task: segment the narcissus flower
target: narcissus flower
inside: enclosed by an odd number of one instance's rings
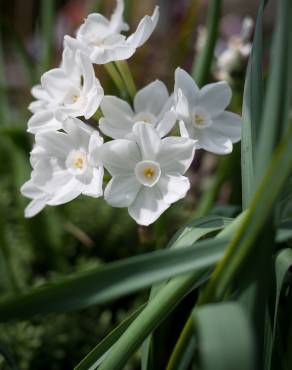
[[[37,133],[52,130],[57,130],[62,128],[62,122],[68,117],[74,117],[85,116],[86,119],[90,118],[97,110],[103,97],[103,90],[98,79],[95,76],[94,70],[92,65],[88,58],[80,52],[74,53],[70,49],[66,48],[63,53],[62,63],[60,67],[51,70],[45,73],[41,79],[41,85],[36,86],[32,89],[32,93],[37,100],[30,104],[29,108],[34,114],[28,122],[28,131],[32,133]]]
[[[106,135],[115,139],[126,138],[130,138],[132,134],[132,130],[135,123],[140,122],[150,125],[155,128],[161,137],[166,136],[173,127],[176,121],[176,113],[171,109],[173,104],[173,98],[169,96],[167,89],[163,82],[156,80],[138,91],[134,99],[134,109],[132,109],[128,103],[114,96],[105,96],[101,104],[101,109],[105,117],[100,119],[100,130]]]
[[[140,22],[135,32],[127,38],[120,33],[123,31],[128,31],[129,27],[127,23],[124,22],[123,18],[124,4],[123,0],[117,0],[117,7],[109,20],[99,13],[90,14],[86,19],[84,23],[78,30],[75,39],[69,36],[65,36],[65,44],[75,50],[82,50],[90,59],[92,63],[101,64],[105,64],[113,61],[124,60],[130,58],[135,53],[136,49],[145,43],[152,33],[158,21],[159,15],[159,9],[156,7],[152,16],[146,15]]]
[[[180,124],[181,135],[195,139],[197,148],[202,148],[208,151],[218,154],[227,154],[231,152],[233,148],[232,143],[238,142],[241,137],[241,132],[242,120],[239,115],[225,111],[230,102],[232,93],[229,85],[225,82],[212,83],[205,86],[201,89],[199,89],[192,77],[188,73],[178,67],[175,73],[175,88],[174,90],[175,108]]]
[[[34,215],[44,207],[44,204],[53,205],[59,205],[70,201],[82,194],[94,197],[102,196],[103,167],[100,160],[100,150],[103,144],[103,140],[97,131],[86,125],[77,118],[68,118],[63,125],[63,132],[56,131],[41,133],[36,136],[36,143],[31,155],[31,163],[33,167],[31,178],[28,182],[24,184],[21,190],[24,195],[32,199],[32,203],[28,207],[26,211],[27,218]]]
[[[134,140],[119,139],[108,142],[102,146],[102,158],[104,166],[108,170],[112,177],[105,190],[104,195],[106,201],[111,205],[115,207],[127,207],[130,215],[138,224],[144,225],[148,225],[152,223],[172,204],[185,196],[190,186],[189,179],[183,175],[189,167],[194,157],[194,141],[187,138],[177,137],[168,137],[161,140],[160,136],[151,125],[147,125],[143,123],[136,123],[133,129]]]

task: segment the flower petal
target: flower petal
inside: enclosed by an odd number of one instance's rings
[[[147,226],[156,221],[159,217],[169,206],[163,199],[160,189],[156,186],[150,188],[142,186],[136,198],[133,203],[129,206],[128,210],[130,215],[138,224]]]
[[[169,111],[164,114],[163,119],[159,122],[155,128],[157,130],[160,135],[160,137],[164,137],[165,136],[171,131],[174,126],[176,122],[176,116],[175,112],[171,111]]]
[[[159,155],[157,156],[157,160],[160,164],[162,173],[166,174],[173,173],[177,173],[181,174],[185,173],[191,164],[194,157],[195,147],[195,142],[189,138],[179,137],[167,137],[162,140],[161,143]]]
[[[136,113],[147,112],[151,113],[156,116],[160,113],[168,99],[169,95],[166,87],[164,83],[159,80],[155,80],[137,92],[137,93],[134,99],[134,108]]]
[[[129,27],[129,25],[123,21],[124,4],[124,0],[117,0],[117,4],[115,9],[110,19],[110,27],[113,33],[119,33],[122,31],[128,31]]]
[[[90,59],[92,63],[99,64],[106,64],[113,61],[124,60],[128,59],[135,53],[136,49],[130,45],[126,44],[125,41],[114,44],[108,45],[104,45],[101,47],[93,47],[90,52]]]
[[[190,111],[190,107],[189,102],[187,98],[181,89],[178,89],[174,96],[175,102],[175,111],[178,118],[178,119],[182,120],[186,123],[190,123],[191,122]]]
[[[47,199],[48,201],[48,197],[44,192],[43,195],[40,197],[33,199],[28,205],[25,209],[24,214],[26,218],[30,218],[35,216],[37,214],[43,210],[46,205]]]
[[[213,119],[213,123],[209,128],[209,130],[215,133],[220,137],[226,137],[230,139],[233,143],[240,141],[241,137],[242,122],[242,118],[238,115],[234,113],[230,112],[224,112],[214,118]]]
[[[132,132],[133,125],[128,125],[130,124],[124,125],[116,125],[111,121],[105,118],[101,118],[99,121],[99,127],[103,134],[114,139],[122,139]]]
[[[133,133],[136,141],[140,149],[142,158],[140,160],[151,160],[155,161],[160,149],[160,141],[161,143],[160,137],[157,131],[150,125],[146,123],[139,123],[139,122],[134,125],[133,129]]]
[[[200,91],[197,103],[197,105],[202,107],[207,110],[210,115],[213,116],[223,112],[229,104],[232,96],[232,92],[230,86],[226,82],[222,81],[221,82],[213,83],[207,85],[203,87]]]
[[[73,147],[71,139],[69,135],[65,133],[61,132],[46,132],[36,136],[36,145],[41,147],[46,150],[46,155],[53,157],[66,158],[69,152]]]
[[[105,95],[101,103],[101,109],[106,119],[110,121],[115,126],[122,126],[124,125],[128,127],[132,128],[132,121],[134,114],[129,104],[125,101],[114,96]]]
[[[112,178],[106,187],[104,194],[105,199],[111,206],[116,207],[127,207],[131,205],[135,199],[140,188],[141,184],[137,180],[134,175],[130,176],[116,176]]]
[[[184,198],[190,187],[190,183],[188,178],[179,174],[172,175],[166,174],[162,176],[161,177],[158,183],[158,187],[160,188],[162,195],[163,193],[163,198],[165,202],[170,204],[175,202],[183,198]]]
[[[84,188],[82,192],[82,194],[96,198],[102,196],[103,191],[102,188],[104,171],[102,166],[101,166],[97,168],[93,168],[93,174],[92,179],[90,183],[84,186]]]
[[[112,176],[134,174],[134,170],[136,163],[141,160],[141,155],[137,144],[133,141],[122,139],[118,139],[106,143],[102,146],[101,151],[101,157],[103,164]]]
[[[62,122],[56,118],[54,112],[47,110],[43,111],[40,111],[32,115],[28,122],[28,127],[27,131],[30,133],[34,134],[43,133],[49,131],[53,131],[58,130],[62,128]]]
[[[195,104],[199,91],[199,89],[197,85],[194,80],[187,72],[180,68],[177,68],[175,72],[175,84],[174,88],[175,94],[177,93],[178,89],[181,89],[183,94],[191,105]]]
[[[159,8],[160,7],[156,6],[153,13],[151,17],[147,15],[143,17],[139,24],[136,30],[132,35],[127,38],[127,44],[133,46],[131,47],[137,48],[145,43],[149,38],[153,32],[157,24],[159,17]]]
[[[232,142],[228,137],[220,136],[215,132],[211,130],[197,130],[197,135],[198,140],[196,144],[196,148],[201,148],[213,153],[218,154],[228,154],[232,152],[233,148]]]
[[[71,177],[71,178],[66,184],[61,187],[55,187],[54,191],[54,195],[51,198],[47,203],[49,205],[54,205],[54,206],[66,203],[71,201],[81,194],[83,190],[84,186],[81,182],[78,181],[75,177]],[[64,181],[65,180],[67,173],[64,177]],[[52,180],[53,180],[54,183],[54,177]]]

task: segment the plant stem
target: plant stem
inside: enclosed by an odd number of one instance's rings
[[[126,92],[126,89],[123,81],[114,63],[112,62],[110,63],[104,64],[104,67],[108,73],[115,84],[119,91],[121,96],[124,97]]]
[[[192,70],[192,74],[194,78],[199,86],[203,86],[207,82],[210,70],[217,38],[221,7],[222,0],[210,0],[209,3],[210,3],[207,16],[206,28],[207,30],[207,37],[206,42],[203,48],[197,58],[196,62],[193,66]]]
[[[54,20],[55,0],[42,0],[41,5],[41,16],[42,38],[42,72],[48,70],[51,66],[52,62],[53,50],[53,30]]]
[[[130,97],[131,97],[132,101],[136,93],[136,85],[129,67],[127,61],[125,60],[121,61],[114,62],[117,68],[121,75]]]

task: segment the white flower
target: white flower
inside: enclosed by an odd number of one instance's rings
[[[130,138],[133,127],[137,122],[148,124],[155,128],[161,137],[166,136],[173,127],[176,121],[176,116],[175,112],[171,110],[173,103],[173,98],[169,96],[167,89],[163,82],[156,80],[138,91],[134,99],[134,109],[132,109],[128,103],[114,96],[105,96],[101,104],[101,109],[105,118],[101,118],[99,122],[101,131],[106,135],[115,139],[126,138]]]
[[[139,224],[144,225],[148,225],[152,223],[173,203],[184,197],[189,189],[190,185],[188,178],[182,175],[187,171],[193,159],[194,153],[194,141],[187,138],[177,137],[169,137],[162,139],[152,126],[141,123],[137,123],[133,129],[133,133],[135,140],[119,139],[105,143],[102,149],[102,158],[104,166],[108,170],[112,177],[105,190],[104,195],[106,201],[111,205],[115,207],[128,207],[129,215]]]
[[[103,167],[100,160],[100,150],[103,144],[103,140],[97,131],[86,125],[77,118],[68,118],[64,123],[63,128],[64,132],[56,131],[46,132],[36,135],[36,144],[31,154],[31,163],[33,167],[32,175],[30,180],[24,184],[21,190],[24,195],[32,199],[32,201],[26,210],[26,216],[30,217],[37,213],[43,208],[45,204],[52,205],[59,205],[70,201],[82,194],[94,197],[102,196]]]
[[[91,117],[97,110],[103,97],[103,90],[98,79],[95,76],[94,69],[88,58],[80,52],[75,53],[66,47],[63,52],[62,65],[58,68],[52,69],[44,74],[41,79],[41,85],[35,86],[32,90],[32,94],[38,100],[30,104],[29,108],[34,114],[28,122],[28,131],[32,133],[37,133],[52,130],[57,130],[62,128],[62,122],[68,117],[76,117],[83,116],[87,119]]]
[[[249,16],[243,19],[241,31],[240,34],[236,36],[232,36],[228,41],[227,48],[218,56],[217,61],[217,74],[219,78],[227,80],[231,79],[231,74],[235,71],[241,68],[247,58],[250,54],[252,46],[250,39],[252,32],[254,24],[253,20]]]
[[[225,82],[212,83],[205,86],[200,90],[193,79],[188,73],[177,67],[175,74],[175,90],[174,95],[176,112],[180,123],[181,135],[197,140],[196,147],[218,154],[227,154],[231,152],[233,148],[232,143],[238,142],[241,137],[241,129],[242,121],[240,115],[225,111],[230,102],[232,93],[229,85]]]
[[[130,58],[135,53],[136,49],[145,43],[152,33],[158,21],[159,15],[159,9],[156,7],[152,16],[146,15],[140,22],[135,32],[127,38],[120,33],[129,29],[128,24],[123,21],[124,4],[123,0],[117,0],[117,7],[109,20],[100,14],[96,13],[90,14],[86,19],[77,32],[76,39],[66,35],[65,38],[65,44],[75,50],[82,50],[90,59],[92,63],[101,64],[105,64],[113,61],[124,60]]]

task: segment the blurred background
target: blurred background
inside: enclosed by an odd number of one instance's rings
[[[207,212],[231,216],[240,212],[241,196],[240,171],[240,144],[236,145],[232,155],[219,158],[213,155],[198,151],[190,172],[192,187],[186,198],[174,205],[152,226],[147,228],[137,226],[124,209],[115,209],[108,206],[103,200],[81,197],[70,203],[56,208],[48,207],[39,215],[29,220],[23,216],[27,200],[20,195],[19,188],[30,176],[29,154],[33,143],[33,137],[26,133],[26,124],[30,114],[26,107],[32,100],[30,90],[46,70],[58,66],[61,57],[64,34],[72,35],[90,12],[101,12],[108,17],[115,6],[115,0],[25,0],[0,0],[0,278],[0,292],[2,297],[8,294],[22,292],[32,287],[52,281],[73,272],[85,270],[103,263],[165,247],[171,236],[186,222]],[[101,307],[95,307],[79,312],[35,318],[30,321],[0,325],[0,352],[5,353],[8,363],[0,354],[0,369],[17,368],[23,370],[48,370],[71,369],[85,356],[87,352],[124,318],[126,313],[145,301],[149,295],[147,291]],[[180,66],[190,71],[198,53],[204,44],[206,12],[208,8],[208,2],[204,0],[154,0],[142,1],[126,0],[125,18],[133,31],[143,15],[152,13],[155,3],[160,6],[160,18],[158,26],[151,39],[128,61],[138,88],[157,78],[162,79],[172,91],[174,68]],[[210,81],[214,81],[224,78],[231,84],[234,94],[230,109],[241,114],[242,91],[248,52],[240,54],[242,46],[250,45],[252,34],[252,21],[248,34],[243,37],[242,22],[248,15],[253,21],[257,10],[258,2],[253,0],[225,0],[223,7]],[[194,299],[187,297],[177,312],[160,328],[161,364],[162,369]],[[98,67],[95,71],[107,94],[117,93],[104,68]],[[268,45],[274,13],[273,2],[267,10],[265,28],[266,40]],[[235,49],[236,56],[233,64],[227,66],[222,56],[225,51]],[[137,355],[128,366],[129,370],[138,368]]]

